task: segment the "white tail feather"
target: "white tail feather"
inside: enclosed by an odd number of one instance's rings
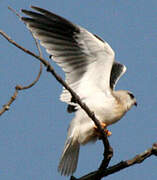
[[[66,142],[64,148],[61,158],[58,168],[58,170],[61,174],[62,175],[68,176],[73,174],[75,171],[77,167],[78,158],[79,154],[80,145],[76,140],[75,143],[72,137],[69,137]]]

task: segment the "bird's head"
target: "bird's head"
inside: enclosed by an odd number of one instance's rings
[[[137,102],[136,99],[132,93],[128,91],[124,90],[119,90],[121,91],[116,91],[116,97],[119,101],[124,107],[124,110],[125,108],[127,112],[133,105],[137,106]]]

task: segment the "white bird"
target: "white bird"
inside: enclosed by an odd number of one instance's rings
[[[22,20],[26,23],[27,27],[31,30],[35,37],[40,40],[41,45],[45,47],[47,52],[51,55],[50,57],[62,68],[66,76],[66,81],[71,88],[76,92],[84,103],[93,111],[103,127],[106,127],[120,120],[123,116],[133,105],[137,105],[135,97],[131,92],[124,90],[115,91],[115,86],[117,82],[126,70],[125,66],[115,61],[115,54],[109,44],[80,26],[76,25],[57,15],[46,10],[36,7],[31,7],[38,12],[23,10],[21,11],[30,17],[22,17]],[[79,105],[75,101],[67,90],[63,89],[60,99],[68,104],[67,112],[75,112],[75,116],[72,120],[69,127],[67,138],[58,168],[62,175],[70,175],[74,173],[76,169],[78,160],[80,145],[83,145],[89,142],[97,140],[99,136],[99,134],[93,122]],[[111,134],[105,130],[109,135]]]

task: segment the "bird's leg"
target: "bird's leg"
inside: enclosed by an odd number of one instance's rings
[[[100,124],[102,128],[103,128],[105,133],[106,133],[107,136],[111,136],[112,135],[112,131],[111,133],[106,127],[108,126],[104,123],[102,121]],[[97,126],[94,125],[94,127],[95,135],[101,138],[101,134],[98,130]]]

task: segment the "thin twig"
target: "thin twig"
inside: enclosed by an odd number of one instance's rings
[[[6,102],[5,106],[4,104],[1,110],[0,111],[0,116],[5,112],[9,110],[10,109],[10,105],[14,102],[18,95],[18,92],[21,90],[29,89],[30,88],[36,84],[36,83],[39,79],[42,72],[42,64],[40,64],[40,70],[36,78],[32,83],[27,86],[16,85],[14,94],[13,95],[8,102],[7,104]]]
[[[42,63],[40,63],[40,67],[39,72],[35,80],[30,84],[26,86],[18,85],[15,87],[15,91],[13,95],[10,99],[7,104],[3,105],[2,109],[0,111],[0,116],[5,112],[9,110],[10,109],[10,105],[14,102],[18,95],[19,90],[25,90],[30,88],[36,84],[40,77],[42,72]],[[39,44],[35,38],[34,37],[32,33],[31,33],[34,40],[36,44],[36,46],[38,50],[40,56],[42,56],[41,50]],[[9,7],[7,8],[12,11],[17,17],[21,18],[20,14],[16,12],[13,8]]]
[[[18,12],[17,14],[17,11],[16,11],[12,8],[9,6],[8,5],[8,9],[14,13],[14,14],[20,18],[21,18],[21,16]]]
[[[37,76],[35,80],[30,84],[26,86],[20,86],[20,89],[18,90],[23,90],[28,89],[35,85],[38,81],[41,75],[42,71],[42,64],[40,64],[40,68]]]
[[[15,89],[15,91],[13,95],[10,99],[7,104],[3,105],[2,109],[0,111],[0,116],[5,112],[9,110],[10,109],[10,105],[14,102],[18,94],[18,90]]]

